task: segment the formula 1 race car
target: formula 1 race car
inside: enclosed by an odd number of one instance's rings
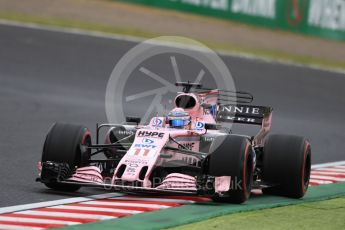
[[[261,188],[263,193],[298,198],[303,197],[308,188],[311,166],[311,148],[309,142],[303,137],[288,135],[272,135],[266,138],[271,126],[272,108],[268,107],[248,105],[253,101],[253,96],[245,92],[234,92],[216,89],[203,88],[201,84],[186,82],[177,82],[176,87],[183,87],[183,91],[178,93],[174,101],[176,107],[165,116],[152,118],[149,124],[141,125],[140,118],[126,117],[127,125],[107,124],[97,125],[96,144],[92,144],[90,132],[84,126],[56,123],[52,126],[46,138],[43,149],[42,159],[39,163],[40,173],[38,180],[50,188],[62,191],[76,191],[82,186],[101,187],[127,193],[187,194],[208,196],[217,201],[233,203],[244,203],[249,197],[252,189]],[[237,123],[261,126],[260,132],[255,136],[233,134],[230,129],[220,125],[226,123]],[[98,143],[101,130],[106,133],[104,142]],[[103,155],[98,160],[94,157],[99,154]]]

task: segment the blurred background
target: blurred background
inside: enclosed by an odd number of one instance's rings
[[[213,48],[251,53],[273,58],[288,59],[304,63],[317,63],[321,65],[344,67],[345,42],[345,9],[343,1],[303,0],[213,0],[206,1],[198,0],[126,0],[120,1],[110,0],[32,0],[22,1],[18,0],[0,0],[0,18],[19,21],[78,28],[145,37],[154,37],[160,35],[186,36],[206,43]]]

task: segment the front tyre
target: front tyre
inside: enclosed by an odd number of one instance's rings
[[[224,176],[230,176],[230,186],[229,191],[223,194],[215,194],[212,199],[216,201],[239,204],[245,202],[250,196],[253,178],[253,151],[249,140],[245,137],[233,135],[219,136],[213,142],[210,149],[209,168],[209,175],[217,177]]]
[[[302,198],[305,194],[308,188],[311,168],[311,148],[309,142],[303,137],[288,135],[271,135],[266,140],[264,145],[263,168],[262,180],[267,184],[271,184],[274,186],[262,190],[266,194],[285,196],[293,198]]]
[[[55,123],[50,130],[46,137],[43,150],[42,157],[42,163],[46,162],[63,163],[67,164],[69,168],[73,170],[74,168],[88,165],[88,161],[91,155],[91,151],[88,149],[81,148],[81,145],[87,146],[91,145],[91,136],[89,130],[83,126],[59,123]],[[72,191],[76,191],[81,187],[77,185],[63,184],[57,182],[57,178],[50,178],[50,175],[44,170],[42,170],[41,178],[44,178],[43,183],[48,187],[57,190],[70,192]]]

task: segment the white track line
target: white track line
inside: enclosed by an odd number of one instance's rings
[[[343,165],[339,166],[334,166],[334,168],[344,169],[345,171],[345,166]]]
[[[105,194],[95,195],[87,197],[81,197],[64,199],[51,201],[42,202],[29,204],[13,206],[8,207],[0,208],[0,214],[25,210],[27,210],[37,208],[47,207],[51,206],[67,204],[81,202],[90,201],[100,199],[104,199],[112,197],[121,196],[125,195],[124,194],[118,193],[107,193]]]
[[[315,169],[315,171],[327,171],[332,172],[345,173],[345,169],[333,168],[317,168],[319,169]]]
[[[0,221],[10,221],[14,223],[19,222],[35,223],[44,224],[55,224],[68,225],[72,225],[81,224],[81,222],[76,222],[57,220],[51,220],[34,218],[20,217],[21,218],[16,217],[0,216]]]
[[[337,161],[339,162],[335,162],[325,163],[312,165],[312,167],[310,168],[314,169],[328,167],[334,166],[345,165],[345,161]]]
[[[113,34],[102,32],[89,31],[75,28],[63,28],[55,26],[51,26],[41,25],[33,23],[27,23],[12,21],[13,20],[0,19],[0,24],[5,25],[41,30],[53,32],[66,33],[78,35],[110,39],[120,40],[138,43],[147,40],[146,38],[131,36],[127,35]],[[296,62],[282,59],[276,59],[254,55],[249,53],[241,52],[221,50],[216,50],[216,52],[223,56],[227,56],[234,57],[251,60],[259,60],[270,63],[277,63],[288,66],[293,66],[331,72],[345,74],[345,70],[337,68],[325,67],[319,66],[315,64],[306,65],[300,64]],[[168,42],[158,41],[154,44],[187,49],[198,49],[198,47],[183,44],[174,42]]]
[[[49,212],[43,211],[29,210],[27,211],[21,211],[17,213],[21,214],[25,214],[36,215],[44,216],[61,217],[67,217],[80,218],[91,219],[102,220],[113,219],[117,217],[113,217],[104,215],[84,214],[75,213],[59,212]]]
[[[313,179],[326,180],[337,181],[342,182],[340,181],[345,181],[345,178],[340,178],[328,176],[316,175],[311,175],[310,178]]]
[[[77,212],[78,210],[95,211],[100,211],[114,213],[134,214],[142,213],[144,211],[128,210],[122,209],[108,208],[90,207],[79,206],[67,205],[62,205],[60,206],[49,207],[47,208],[62,209],[74,210]]]
[[[29,227],[16,225],[12,225],[0,224],[0,229],[13,230],[39,230],[44,228],[33,227]]]
[[[330,184],[334,182],[331,181],[322,180],[314,179],[310,179],[310,182],[320,184]]]
[[[345,173],[336,172],[332,172],[321,170],[317,170],[319,171],[313,171],[312,170],[311,175],[331,175],[340,176],[344,176],[345,179]]]
[[[159,209],[163,209],[172,207],[173,206],[167,205],[149,204],[144,204],[139,202],[137,203],[132,203],[120,202],[116,202],[98,201],[87,201],[89,202],[85,202],[85,204],[106,205],[113,206],[119,206],[136,207],[153,208]]]

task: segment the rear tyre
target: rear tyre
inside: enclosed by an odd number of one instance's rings
[[[311,167],[311,148],[309,143],[305,138],[291,135],[271,135],[266,139],[264,147],[262,180],[266,183],[277,186],[263,189],[263,193],[267,194],[285,196],[293,198],[302,198],[308,189]]]
[[[88,161],[91,155],[91,151],[88,149],[81,149],[80,145],[84,145],[88,146],[91,145],[91,136],[89,131],[86,127],[82,126],[61,123],[57,123],[53,125],[48,134],[45,141],[42,156],[42,162],[46,162],[49,161],[57,163],[67,163],[70,169],[74,169],[75,167],[79,167],[88,165]],[[81,187],[78,185],[62,184],[57,182],[56,178],[52,178],[49,182],[43,182],[48,187],[57,190],[70,192],[72,191],[76,191]],[[42,174],[41,177],[45,177]]]
[[[226,136],[217,137],[213,142],[210,149],[209,170],[209,174],[212,176],[231,176],[231,181],[229,191],[221,195],[217,194],[213,195],[213,200],[219,202],[226,202],[239,204],[245,202],[249,198],[251,190],[253,178],[253,156],[252,147],[248,139],[242,136],[228,135]]]

